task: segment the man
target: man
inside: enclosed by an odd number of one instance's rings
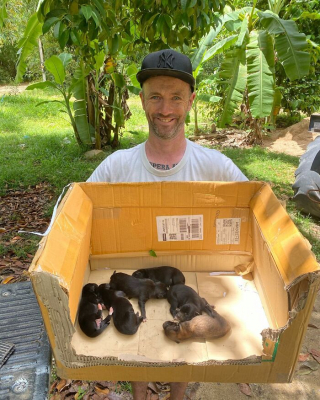
[[[204,148],[190,141],[185,138],[185,121],[187,114],[191,109],[195,97],[194,88],[195,83],[192,73],[192,66],[188,57],[170,49],[148,54],[143,61],[141,69],[136,76],[142,88],[140,95],[142,104],[148,121],[149,129],[149,135],[147,141],[130,149],[116,151],[102,162],[88,179],[89,182],[141,182],[164,181],[247,181],[246,177],[231,160],[216,150]],[[171,382],[171,399],[176,400],[183,400],[187,383]],[[146,400],[147,382],[132,382],[134,400]]]

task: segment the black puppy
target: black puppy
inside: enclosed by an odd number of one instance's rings
[[[167,266],[161,266],[159,267],[140,269],[134,272],[131,276],[141,279],[150,279],[156,282],[160,282],[164,283],[168,287],[177,284],[185,284],[185,278],[182,272],[178,269],[173,267]]]
[[[121,291],[117,291],[110,289],[110,284],[100,284],[99,287],[99,292],[104,304],[108,310],[111,306],[113,309],[113,321],[115,326],[118,331],[124,334],[129,335],[135,334],[139,326],[143,320],[143,316],[139,316],[139,312],[135,313],[132,305],[129,300],[124,297],[125,293]]]
[[[145,305],[146,301],[152,298],[161,299],[166,298],[167,294],[167,290],[166,285],[161,282],[154,282],[149,279],[139,279],[127,274],[123,273],[116,273],[116,270],[111,277],[110,282],[110,288],[114,290],[121,290],[125,293],[128,298],[138,298],[138,302],[143,320],[146,321],[146,316]]]
[[[99,294],[98,285],[94,283],[88,283],[83,287],[82,291],[82,295],[79,307],[78,319],[81,330],[88,336],[92,338],[97,336],[101,334],[110,323],[111,316],[113,311],[111,307],[108,316],[104,319],[102,319],[102,307]]]
[[[216,316],[215,315],[212,308],[205,299],[200,297],[197,292],[190,287],[182,284],[171,286],[168,292],[167,298],[170,304],[170,312],[174,318],[178,318],[181,322],[190,320],[196,316],[196,315],[200,315],[203,311],[212,317]]]

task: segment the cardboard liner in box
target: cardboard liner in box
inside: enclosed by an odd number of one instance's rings
[[[105,380],[201,381],[234,382],[287,382],[291,380],[301,344],[319,285],[319,267],[307,244],[268,186],[260,182],[228,183],[206,182],[165,182],[128,184],[74,184],[64,199],[48,237],[44,239],[30,269],[32,282],[39,302],[55,357],[59,376],[72,379]],[[177,344],[165,337],[161,328],[164,321],[170,319],[167,300],[149,300],[146,304],[148,322],[140,325],[138,333],[128,337],[117,332],[112,323],[97,339],[86,338],[79,328],[76,317],[82,287],[86,282],[106,283],[114,270],[130,273],[135,269],[169,264],[182,270],[186,277],[186,282],[231,322],[232,330],[225,337],[208,342],[190,340]],[[201,220],[201,239],[184,240],[184,235],[177,240],[175,231],[166,242],[160,239],[158,220],[169,223],[178,216],[184,219],[190,215]],[[132,299],[133,306],[137,311],[137,302]],[[158,256],[151,258],[150,250]]]

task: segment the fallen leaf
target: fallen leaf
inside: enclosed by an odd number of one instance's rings
[[[319,327],[313,324],[308,324],[308,327],[319,329]]]
[[[299,370],[298,369],[297,375],[305,375],[309,374],[313,372],[311,369],[304,368]]]
[[[158,393],[159,393],[159,390],[156,383],[154,382],[149,382],[148,384],[148,388],[152,390],[153,392]]]
[[[110,393],[110,390],[107,388],[104,389],[99,387],[100,386],[95,386],[95,388],[94,388],[97,393],[100,394],[104,394],[106,395]]]
[[[149,255],[153,257],[157,257],[157,255],[155,251],[153,250],[149,250]]]
[[[309,353],[304,354],[302,353],[300,354],[299,355],[298,361],[301,362],[303,362],[307,360],[309,356]]]
[[[63,379],[56,385],[57,390],[60,392],[67,389],[71,386],[71,380],[67,380]]]
[[[13,276],[8,276],[8,277],[4,279],[1,283],[2,284],[6,284],[10,282],[14,279],[16,278]]]
[[[6,232],[6,229],[4,228],[0,228],[0,233]]]
[[[316,371],[319,367],[318,362],[313,360],[311,361],[306,361],[301,364],[300,368],[297,373],[299,375],[303,375],[313,373],[311,372]]]
[[[111,392],[107,395],[106,399],[113,400],[123,400],[123,396],[121,396],[115,393],[115,392]]]
[[[312,349],[311,348],[310,353],[315,360],[319,363],[320,363],[320,351],[319,351],[315,349]]]
[[[241,392],[246,395],[250,397],[252,396],[251,386],[250,388],[249,384],[243,383],[239,383],[238,385]]]

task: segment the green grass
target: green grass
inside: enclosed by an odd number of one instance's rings
[[[48,205],[47,215],[51,213],[54,202],[65,185],[74,181],[85,181],[104,157],[110,154],[110,149],[97,158],[87,160],[84,156],[86,149],[78,146],[74,138],[72,129],[64,114],[58,111],[62,107],[57,103],[46,104],[37,107],[38,103],[46,100],[61,99],[54,94],[40,91],[33,91],[15,95],[6,95],[0,102],[0,195],[4,195],[9,188],[26,189],[41,182],[49,182],[56,196],[52,203]],[[304,236],[309,240],[318,259],[320,259],[320,246],[318,220],[301,215],[295,208],[294,203],[289,199],[293,194],[291,186],[294,181],[294,174],[299,162],[298,157],[294,157],[283,154],[276,154],[256,146],[249,149],[233,148],[221,150],[234,161],[250,180],[259,180],[268,182],[278,198],[287,202],[287,209],[290,215]],[[147,121],[141,106],[139,96],[130,98],[129,103],[132,115],[121,138],[121,148],[128,148],[142,142],[147,138],[148,128]],[[190,135],[193,126],[191,114],[191,123],[186,130]],[[18,252],[29,253],[29,248]],[[0,254],[6,250],[1,246]]]

